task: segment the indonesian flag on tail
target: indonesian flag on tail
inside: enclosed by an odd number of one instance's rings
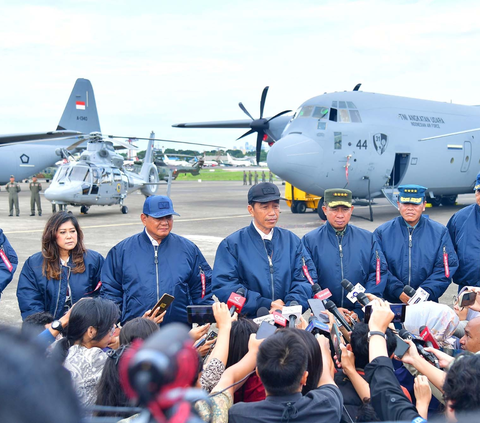
[[[85,105],[85,101],[76,101],[76,109],[84,110],[86,109]]]

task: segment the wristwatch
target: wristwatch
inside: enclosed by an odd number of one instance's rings
[[[63,327],[61,322],[59,321],[61,320],[54,320],[51,324],[51,328],[63,334]]]
[[[370,340],[371,336],[378,335],[378,336],[382,336],[385,340],[387,339],[387,335],[384,333],[380,331],[369,331],[368,334],[368,341]]]

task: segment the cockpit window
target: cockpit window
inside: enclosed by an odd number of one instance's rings
[[[108,169],[103,169],[101,183],[103,184],[107,183],[111,183],[112,181],[112,174],[110,170]]]
[[[350,113],[351,121],[355,123],[361,123],[362,121],[359,113],[358,110],[350,110]]]
[[[327,117],[329,110],[327,107],[317,107],[319,106],[315,107],[312,116],[313,118],[317,118],[322,119]]]
[[[346,123],[350,123],[350,117],[347,109],[339,109],[339,117],[338,122]],[[341,101],[340,103],[342,103]]]
[[[57,172],[55,178],[55,179],[57,182],[61,182],[65,181],[66,174],[69,169],[69,166],[61,166]]]
[[[347,104],[349,109],[357,109],[357,108],[354,104],[353,102],[348,101]]]
[[[72,181],[85,181],[87,177],[89,170],[87,167],[81,166],[73,166],[72,169],[71,173],[69,175],[69,179]]]
[[[299,118],[303,118],[310,117],[314,108],[314,106],[303,106],[300,110],[297,117]]]
[[[338,107],[337,102],[338,101],[332,101],[332,106],[333,108],[337,108]]]
[[[345,109],[347,108],[346,103],[345,101],[339,101],[339,108]]]

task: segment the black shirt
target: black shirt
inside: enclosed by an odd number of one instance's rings
[[[261,423],[298,422],[306,423],[310,422],[315,423],[323,422],[334,423],[340,423],[342,412],[343,398],[337,386],[332,384],[327,384],[309,392],[304,396],[300,393],[283,396],[268,396],[265,400],[252,403],[238,403],[232,406],[229,411],[229,423],[253,423],[257,422]]]

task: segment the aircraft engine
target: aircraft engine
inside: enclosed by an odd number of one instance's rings
[[[158,171],[156,167],[153,163],[150,163],[148,173],[148,181],[151,182],[157,183],[159,182]],[[158,185],[145,185],[139,190],[146,196],[151,196],[156,194],[158,187]]]

